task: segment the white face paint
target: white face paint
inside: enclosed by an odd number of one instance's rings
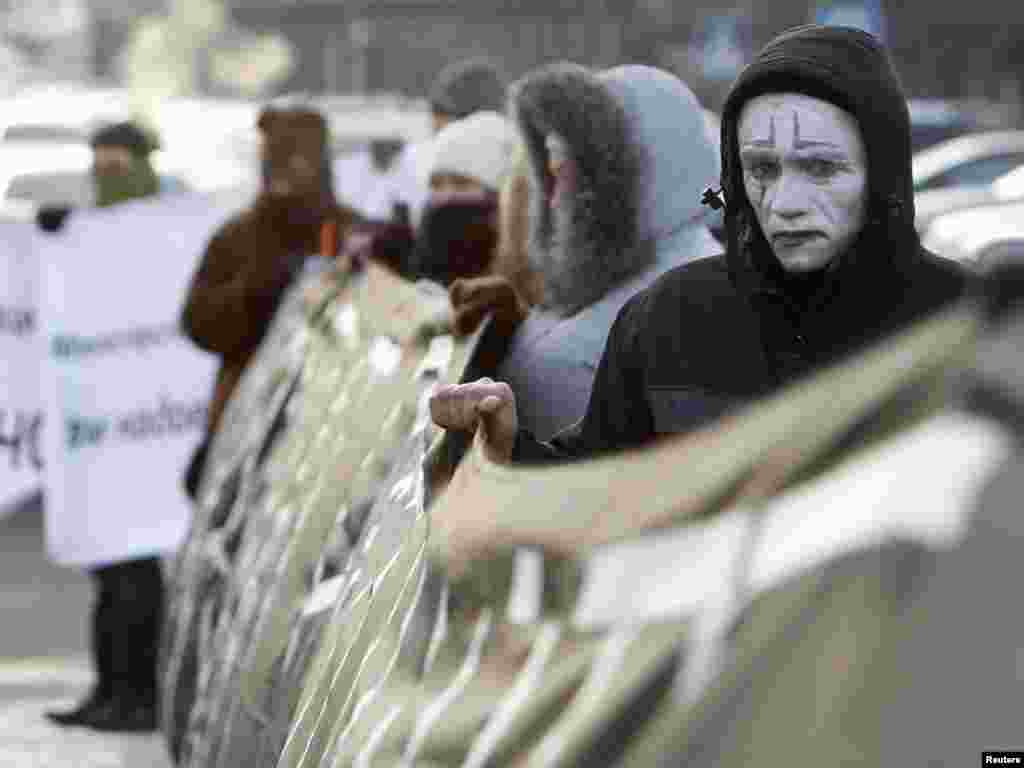
[[[765,94],[749,101],[740,112],[738,136],[745,191],[762,230],[780,264],[789,273],[807,273],[823,268],[850,246],[864,226],[867,190],[867,158],[860,132],[853,116],[833,104],[800,93]]]

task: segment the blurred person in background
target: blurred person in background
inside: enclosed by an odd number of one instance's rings
[[[512,107],[526,142],[532,189],[532,215],[520,224],[530,227],[528,259],[539,281],[541,305],[523,316],[496,376],[515,392],[520,424],[545,440],[583,416],[608,332],[622,304],[670,269],[720,251],[705,223],[699,193],[719,176],[719,158],[707,134],[703,110],[691,90],[674,76],[651,67],[631,66],[597,73],[568,63],[545,67],[527,76],[513,87]],[[456,307],[501,310],[502,298],[492,286],[473,281],[452,287]],[[484,301],[487,287],[495,301]]]
[[[95,134],[91,142],[93,153],[93,173],[96,184],[96,205],[103,207],[160,193],[160,183],[150,163],[149,155],[157,147],[133,123],[119,123],[102,129]]]
[[[885,50],[872,36],[857,29],[808,25],[787,31],[768,44],[733,84],[723,110],[721,160],[727,241],[726,254],[675,268],[632,299],[621,310],[611,330],[583,420],[544,446],[520,426],[513,390],[506,383],[483,380],[440,390],[431,401],[434,421],[446,428],[474,430],[483,416],[485,443],[492,460],[558,460],[640,445],[660,434],[690,431],[922,318],[963,295],[967,277],[957,265],[940,260],[921,248],[914,225],[908,105]],[[721,205],[710,189],[704,200]]]
[[[134,122],[128,121],[102,126],[90,139],[93,158],[91,173],[96,206],[103,207],[161,194],[178,193],[186,190],[179,181],[158,177],[151,164],[151,155],[158,147],[158,142]],[[43,231],[55,232],[61,229],[72,209],[65,205],[42,205],[37,212],[37,223]]]
[[[434,141],[402,142],[396,137],[384,137],[372,142],[368,150],[343,157],[335,165],[335,177],[343,198],[364,215],[366,220],[360,227],[361,239],[371,241],[366,247],[377,260],[399,273],[408,275],[418,230],[422,224],[429,194],[428,183]],[[479,111],[503,112],[505,106],[506,86],[496,66],[486,59],[476,58],[454,63],[441,70],[428,95],[432,130],[435,137],[449,122],[461,120]]]
[[[428,94],[433,129],[436,136],[449,122],[463,119],[478,111],[504,112],[506,100],[506,85],[498,67],[487,58],[472,58],[449,64],[439,73]]]
[[[208,413],[207,433],[186,473],[185,486],[193,498],[199,486],[206,450],[227,402],[267,330],[285,290],[302,271],[332,262],[358,217],[352,210],[338,204],[334,196],[326,120],[320,112],[303,106],[266,109],[260,114],[257,125],[263,137],[261,193],[250,207],[225,222],[210,239],[189,289],[181,319],[183,330],[198,346],[222,359]]]
[[[46,713],[51,722],[65,726],[86,726],[103,731],[150,731],[156,729],[156,672],[159,635],[164,612],[165,594],[160,558],[153,556],[112,563],[89,570],[97,595],[91,618],[91,651],[96,674],[96,683],[86,700],[70,711]],[[108,207],[154,196],[159,192],[159,182],[149,162],[149,156],[156,144],[134,123],[118,123],[103,127],[92,137],[93,161],[92,171],[98,207]],[[40,225],[51,231],[58,229],[68,213],[68,208],[49,208],[40,210]],[[128,258],[139,254],[124,254]]]
[[[447,124],[435,137],[431,151],[432,159],[429,176],[429,196],[410,259],[409,275],[414,278],[432,280],[447,287],[458,277],[474,277],[489,270],[494,260],[498,243],[498,193],[511,169],[519,139],[512,123],[502,115],[493,111],[481,111]]]

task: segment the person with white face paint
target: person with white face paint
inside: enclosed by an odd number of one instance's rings
[[[907,102],[883,47],[869,34],[853,28],[809,25],[788,30],[768,44],[734,82],[723,108],[721,138],[721,190],[705,192],[704,202],[725,209],[726,253],[674,268],[633,298],[620,311],[610,333],[583,420],[544,445],[520,428],[511,391],[504,383],[483,380],[441,390],[431,403],[436,423],[451,429],[474,429],[483,420],[485,444],[494,460],[543,461],[578,457],[643,444],[658,435],[694,430],[934,311],[963,295],[967,277],[957,265],[939,260],[921,248],[914,226]]]
[[[852,245],[863,227],[867,192],[866,153],[854,117],[830,103],[796,93],[762,95],[749,101],[740,114],[739,138],[744,190],[762,231],[782,269],[791,274],[809,274],[825,268]]]

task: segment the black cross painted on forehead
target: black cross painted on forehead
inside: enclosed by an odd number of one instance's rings
[[[804,140],[800,138],[800,126],[798,113],[793,112],[794,130],[794,148],[800,150],[815,147],[837,147],[833,142],[813,140]],[[756,140],[751,142],[752,146],[769,147],[775,148],[776,134],[775,117],[773,114],[769,119],[769,135],[767,140]]]
[[[794,126],[794,145],[795,149],[803,149],[822,146],[829,147],[837,147],[833,142],[815,140],[801,140],[800,133],[799,116],[797,112],[793,112]]]
[[[774,148],[775,144],[775,124],[774,115],[770,116],[769,129],[769,135],[767,140],[763,140],[756,139],[750,142],[749,143],[753,146]]]

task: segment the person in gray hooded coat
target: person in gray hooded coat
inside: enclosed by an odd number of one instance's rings
[[[626,66],[600,72],[561,62],[536,70],[513,86],[510,106],[528,150],[531,174],[529,259],[543,284],[543,299],[516,330],[496,375],[515,392],[521,425],[544,440],[583,417],[610,327],[624,303],[670,269],[721,250],[707,227],[699,193],[719,176],[719,158],[706,130],[704,112],[691,90],[672,74],[647,66]],[[460,299],[473,292],[462,290]]]

